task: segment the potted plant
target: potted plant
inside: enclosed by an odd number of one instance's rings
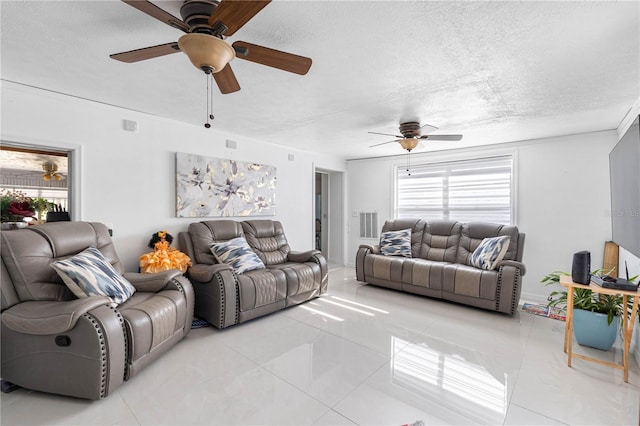
[[[50,210],[52,210],[52,203],[47,200],[48,199],[42,198],[33,198],[31,204],[31,206],[36,213],[38,222],[41,223],[46,216],[46,213]]]
[[[0,219],[2,223],[2,229],[12,229],[27,226],[27,222],[24,221],[25,218],[32,218],[35,214],[34,210],[31,204],[33,200],[24,193],[20,191],[14,191],[3,189],[0,192]]]
[[[604,350],[609,350],[615,341],[617,331],[620,327],[620,316],[627,310],[631,310],[631,300],[628,301],[628,306],[624,306],[622,295],[612,295],[596,293],[587,288],[575,288],[573,299],[574,316],[573,327],[577,342],[582,345]],[[567,300],[567,289],[551,292],[548,298],[548,306],[566,308]],[[565,272],[556,271],[545,276],[541,281],[544,285],[558,284],[562,275],[571,275]],[[592,271],[592,275],[599,276],[604,272],[601,270]],[[632,282],[638,277],[631,278]]]

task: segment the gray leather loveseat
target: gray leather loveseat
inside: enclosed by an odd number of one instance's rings
[[[2,379],[29,389],[89,399],[101,399],[112,393],[115,389],[169,349],[189,333],[193,317],[194,293],[189,280],[176,270],[153,274],[124,273],[107,229],[103,224],[84,222],[53,222],[17,230],[2,231],[1,272],[1,371]],[[111,289],[114,282],[125,278],[124,284],[133,292],[120,304],[105,296],[76,297],[70,286],[52,266],[62,263],[72,263],[73,272],[90,276],[89,283],[108,283],[98,287]],[[78,259],[87,259],[87,253],[100,261],[82,265]]]
[[[189,224],[188,232],[178,234],[180,248],[191,258],[193,264],[187,272],[196,294],[195,315],[220,329],[244,322],[309,300],[326,293],[328,284],[328,270],[326,260],[318,249],[298,253],[291,250],[280,222],[269,220],[254,220],[241,222],[230,220],[216,220]],[[236,267],[218,260],[211,250],[213,244],[221,244],[238,239],[249,245],[251,252],[260,259],[261,265],[256,269],[240,272]]]
[[[452,221],[427,221],[419,219],[399,219],[387,221],[383,226],[382,232],[411,229],[411,249],[410,257],[382,254],[379,245],[360,245],[356,258],[356,280],[398,290],[451,301],[494,311],[512,314],[517,310],[521,291],[521,279],[526,270],[522,260],[525,236],[516,226],[511,226],[480,222],[464,223]],[[503,260],[497,262],[495,269],[487,270],[472,266],[471,256],[484,239],[508,235],[509,241]]]

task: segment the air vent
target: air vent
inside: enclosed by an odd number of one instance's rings
[[[378,221],[377,212],[361,212],[360,215],[360,238],[378,238],[378,230],[377,232],[378,225]]]

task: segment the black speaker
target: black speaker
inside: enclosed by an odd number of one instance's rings
[[[577,283],[589,285],[590,281],[590,251],[581,251],[574,254],[573,258],[572,269],[572,280]]]

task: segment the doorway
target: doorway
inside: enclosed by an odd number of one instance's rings
[[[329,183],[328,174],[323,172],[316,172],[315,187],[315,249],[322,252],[326,259],[328,259],[328,235],[329,225],[328,221],[329,215],[328,211],[329,203]]]
[[[329,264],[341,266],[345,264],[344,255],[344,248],[343,191],[343,172],[327,170],[315,169],[314,221],[313,225],[315,232],[315,248],[321,251]]]

